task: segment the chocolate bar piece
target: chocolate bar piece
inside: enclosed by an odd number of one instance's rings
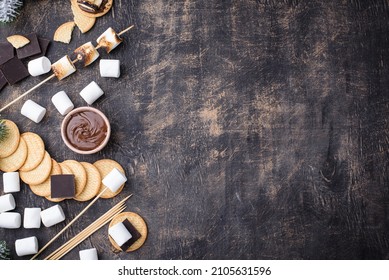
[[[7,81],[4,76],[2,72],[0,70],[0,92],[7,83]]]
[[[70,174],[64,174],[60,175],[51,175],[51,198],[73,198],[75,195],[75,182],[74,175]]]
[[[14,57],[14,47],[8,42],[1,42],[0,45],[0,64],[2,64],[6,62],[12,58]]]
[[[15,56],[13,58],[4,63],[4,64],[0,65],[0,69],[9,84],[12,85],[16,83],[29,76],[29,73],[27,69],[21,61]]]
[[[29,59],[34,59],[38,58],[42,56],[45,56],[49,45],[51,41],[49,39],[38,37],[39,44],[40,46],[41,52],[35,55],[29,57]]]
[[[17,57],[20,59],[26,58],[40,53],[42,51],[41,50],[36,32],[31,34],[24,36],[30,40],[30,43],[23,47],[18,49],[16,49]]]
[[[138,230],[134,227],[128,219],[125,219],[122,223],[130,233],[133,236],[128,241],[124,243],[121,247],[122,250],[125,251],[138,240],[141,236],[141,235]]]

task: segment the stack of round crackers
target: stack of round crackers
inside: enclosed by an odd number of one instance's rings
[[[73,160],[66,160],[62,162],[58,162],[51,157],[49,153],[45,150],[45,145],[41,137],[37,134],[30,132],[20,133],[16,124],[9,120],[5,120],[5,124],[8,128],[9,133],[7,138],[1,143],[0,156],[0,170],[4,172],[10,172],[19,171],[20,178],[24,183],[28,185],[33,193],[54,202],[58,202],[65,199],[55,199],[51,198],[51,175],[69,174],[73,174],[75,179],[75,195],[74,199],[78,201],[87,201],[91,199],[101,192],[105,187],[101,182],[104,177],[115,167],[125,175],[125,172],[121,165],[115,161],[110,159],[102,159],[97,161],[92,164],[87,162],[80,162]],[[124,183],[117,192],[113,193],[108,188],[101,196],[101,198],[111,198],[120,193],[124,186]]]

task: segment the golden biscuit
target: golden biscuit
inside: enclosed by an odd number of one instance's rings
[[[21,180],[27,184],[36,185],[40,184],[47,180],[50,175],[52,167],[52,161],[50,156],[48,152],[46,151],[43,159],[39,165],[35,168],[31,170],[27,171],[20,171],[19,173]]]
[[[87,176],[87,180],[86,185],[83,191],[77,196],[74,199],[78,201],[87,201],[91,199],[96,196],[99,192],[101,184],[101,176],[99,171],[93,164],[86,162],[80,162],[83,166],[86,172]]]
[[[19,168],[20,171],[29,171],[37,167],[43,159],[45,155],[45,146],[43,141],[41,137],[37,134],[30,132],[26,132],[22,134],[21,135],[21,136],[25,141],[27,145],[27,157],[25,162],[22,167]]]
[[[75,178],[75,197],[76,197],[81,194],[85,187],[87,182],[87,175],[85,169],[82,164],[77,161],[73,160],[66,160],[61,163],[61,167],[64,165],[69,168],[72,174],[74,174]]]
[[[58,175],[62,174],[62,170],[60,165],[53,159],[52,160],[52,166],[51,171],[49,176],[43,183],[36,185],[29,185],[30,188],[33,193],[39,196],[44,197],[50,196],[51,192],[51,175]]]
[[[139,215],[133,212],[124,212],[115,216],[111,221],[109,225],[109,227],[111,227],[116,224],[120,222],[123,222],[127,218],[130,222],[136,229],[141,235],[141,237],[133,244],[126,250],[126,252],[130,252],[134,251],[138,249],[143,245],[147,238],[148,231],[147,226],[143,218]],[[111,243],[117,250],[122,251],[122,250],[110,236],[109,235],[109,239]]]
[[[4,120],[4,123],[8,129],[6,138],[0,143],[0,158],[4,158],[9,156],[15,152],[18,147],[19,143],[20,135],[19,129],[15,123],[13,121],[9,120]]]
[[[19,144],[17,150],[9,156],[5,158],[0,158],[0,169],[4,172],[12,172],[16,171],[25,163],[27,156],[27,147],[26,143],[23,138],[20,137]]]

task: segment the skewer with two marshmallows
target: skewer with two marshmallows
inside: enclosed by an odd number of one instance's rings
[[[97,50],[102,47],[108,54],[124,40],[119,37],[134,27],[132,24],[131,26],[118,33],[117,33],[110,27],[96,39],[97,44],[96,48],[90,41],[77,48],[74,52],[77,56],[77,57],[73,62],[67,54],[50,66],[51,70],[54,73],[30,89],[0,109],[1,112],[45,83],[55,77],[59,80],[61,80],[73,74],[77,70],[74,64],[75,62],[80,61],[83,65],[85,67],[93,63],[100,56]],[[100,73],[108,77],[117,77],[121,74],[118,65],[118,61],[115,60],[109,61],[105,59],[101,66]],[[40,73],[49,73],[47,59],[41,59],[40,63],[29,65],[29,71],[36,76]],[[112,68],[112,63],[116,67]],[[111,69],[116,69],[113,73]],[[26,109],[27,112],[31,110]]]

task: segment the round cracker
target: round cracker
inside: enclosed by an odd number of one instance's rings
[[[19,168],[20,171],[29,171],[37,167],[43,159],[45,155],[45,146],[43,141],[41,137],[37,134],[30,132],[26,132],[22,134],[21,135],[21,136],[25,141],[27,145],[27,152],[28,152],[26,160],[22,167]]]
[[[92,14],[94,13],[89,13],[85,11],[82,10],[78,5],[77,0],[71,0],[71,4],[75,6],[78,11],[82,14],[88,17],[90,17],[95,18],[100,17],[104,15],[112,8],[113,4],[113,0],[108,0],[105,5],[103,11],[102,11],[98,13]]]
[[[5,158],[0,158],[0,169],[4,172],[12,172],[16,171],[25,163],[27,156],[27,147],[26,143],[23,138],[20,137],[19,143],[18,147],[14,153],[9,156]]]
[[[127,218],[130,222],[137,230],[141,235],[141,237],[130,246],[126,251],[126,252],[130,252],[134,251],[138,249],[143,245],[147,238],[148,231],[146,222],[144,220],[141,216],[136,213],[132,212],[122,212],[114,217],[111,221],[109,225],[109,228],[116,224],[120,222],[123,222]],[[111,243],[117,250],[122,251],[122,250],[112,238],[108,235]]]
[[[117,168],[118,170],[124,174],[125,174],[125,172],[121,165],[117,162],[113,160],[109,159],[103,159],[99,160],[92,164],[99,170],[102,179],[111,172],[113,168]],[[99,197],[104,198],[111,198],[115,196],[121,192],[125,184],[124,182],[124,184],[120,186],[118,190],[114,193],[109,189],[108,189]],[[101,186],[99,192],[103,191],[106,186],[105,185],[101,183]]]
[[[73,175],[74,173],[75,179],[75,197],[81,194],[85,187],[87,182],[87,175],[85,169],[82,164],[77,161],[73,160],[66,160],[61,163],[61,166],[66,165],[71,171]]]
[[[101,183],[101,176],[99,171],[93,164],[86,162],[80,162],[84,168],[86,172],[87,176],[87,182],[85,187],[83,191],[77,196],[74,199],[78,201],[87,201],[91,199],[97,195],[100,189]]]
[[[96,18],[94,17],[90,17],[86,16],[80,12],[80,9],[77,9],[76,4],[75,6],[72,2],[71,7],[71,9],[74,17],[74,21],[75,23],[82,33],[85,33],[89,31],[94,25],[96,21]]]
[[[51,176],[54,175],[58,175],[62,174],[62,170],[60,165],[54,159],[50,159],[52,160],[52,166],[51,171],[49,176],[43,183],[36,185],[29,185],[30,188],[33,193],[39,196],[44,197],[50,196],[51,192]]]
[[[75,26],[76,25],[72,20],[71,22],[67,22],[59,26],[56,30],[54,34],[53,39],[55,41],[64,43],[69,44],[72,38],[72,34]]]
[[[46,151],[43,159],[39,165],[35,168],[29,171],[20,171],[19,173],[21,180],[27,184],[36,185],[43,183],[50,175],[50,174],[52,167],[52,162],[50,154]]]
[[[1,142],[0,143],[0,158],[5,158],[9,156],[14,153],[17,149],[19,144],[20,136],[19,128],[17,126],[13,121],[9,120],[4,120],[4,123],[8,129],[8,136]]]

